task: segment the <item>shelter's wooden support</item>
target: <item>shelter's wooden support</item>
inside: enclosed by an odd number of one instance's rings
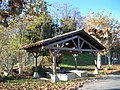
[[[108,65],[111,66],[111,57],[110,50],[108,50],[108,55],[107,53],[108,61]]]
[[[93,73],[94,74],[99,74],[99,71],[97,65],[97,52],[93,52],[94,57],[95,69]]]
[[[97,54],[97,68],[100,69],[102,65],[101,62],[101,55],[99,51]]]
[[[18,56],[19,64],[19,73],[21,76],[22,72],[22,64],[21,66],[22,58],[22,50],[19,50]]]
[[[56,62],[57,50],[54,50],[53,53],[53,73],[52,78],[52,82],[57,82],[58,80],[56,69]]]
[[[80,47],[81,49],[83,47],[84,41],[83,41]]]
[[[75,63],[75,68],[77,71],[77,58],[78,54],[73,54],[74,59]]]
[[[36,52],[36,55],[33,54],[35,59],[35,70],[37,73],[37,58],[39,57],[35,56],[38,54]]]
[[[81,37],[79,36],[73,36],[73,37],[60,41],[47,45],[42,48],[47,49],[52,49],[61,50],[74,51],[81,51],[79,52],[86,51],[99,51],[95,46],[91,44],[87,41]],[[64,46],[65,43],[69,41],[73,41],[72,42],[74,46],[73,48],[63,47],[61,47],[61,44]],[[89,45],[89,49],[85,49],[83,48],[84,44],[88,44]],[[74,39],[78,39],[77,42],[77,44],[74,40]],[[80,42],[81,41],[83,42]]]
[[[76,48],[78,47],[74,41],[73,39],[72,41]]]
[[[90,49],[84,49],[72,48],[62,47],[64,48],[59,47],[55,47],[51,46],[52,47],[48,46],[43,47],[46,49],[54,49],[59,50],[72,51],[81,51],[79,52],[84,51],[91,51],[89,52],[96,51],[101,51],[97,49],[98,50]]]
[[[71,40],[75,39],[79,36],[75,36],[71,38],[70,38],[60,41],[47,45],[48,46],[53,46],[59,44],[64,43]]]
[[[38,53],[32,53],[35,59],[35,71],[33,77],[38,78],[39,76],[38,72],[36,71],[38,71],[37,68],[37,60],[40,54]]]
[[[78,37],[78,49],[82,49],[80,47],[80,39]]]
[[[53,53],[53,74],[56,75],[56,58],[57,50],[54,50]]]
[[[75,56],[75,68],[77,71],[77,58]]]
[[[78,36],[78,38],[79,38],[89,45],[93,47],[94,49],[99,50],[97,48],[88,42],[84,39],[82,37]]]

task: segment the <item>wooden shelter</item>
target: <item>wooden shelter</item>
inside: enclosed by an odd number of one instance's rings
[[[26,50],[28,52],[32,53],[36,59],[36,67],[35,71],[37,72],[37,59],[40,54],[46,50],[51,50],[53,53],[53,74],[54,76],[53,81],[56,81],[56,57],[57,51],[62,51],[73,52],[73,53],[85,51],[94,52],[98,52],[103,50],[104,49],[106,48],[96,40],[83,30],[76,30],[74,31],[60,35],[56,36],[55,37],[43,40],[37,42],[29,45],[27,45],[21,48],[22,49]]]

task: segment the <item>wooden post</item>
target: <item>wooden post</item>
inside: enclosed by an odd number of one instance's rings
[[[56,53],[57,53],[55,49],[53,52],[53,75],[56,75]]]
[[[98,52],[93,52],[94,57],[95,69],[93,73],[94,74],[99,74],[99,71],[97,65],[97,59],[96,61]]]
[[[57,50],[54,50],[53,53],[53,71],[52,82],[55,82],[59,81],[58,76],[57,78],[56,66],[56,60]]]
[[[37,59],[39,55],[37,52],[35,56],[34,52],[33,55],[35,58],[35,71],[33,77],[35,78],[39,78],[39,75],[37,71]]]
[[[94,60],[95,65],[95,69],[93,74],[99,74],[99,71],[97,67],[97,62],[98,61]]]
[[[22,72],[22,64],[21,66],[22,58],[22,51],[20,50],[18,55],[20,56],[18,56],[19,60],[19,73],[21,76]]]
[[[35,60],[35,72],[37,72],[37,59],[38,57],[36,55]]]
[[[73,54],[74,59],[75,63],[75,70],[77,70],[77,58],[78,54]]]
[[[77,71],[77,58],[75,56],[75,68]]]
[[[111,66],[111,57],[110,50],[108,50],[108,65]]]
[[[73,58],[75,59],[75,70],[77,70],[77,57]]]
[[[97,54],[97,68],[100,69],[102,65],[101,64],[101,55],[99,51]]]

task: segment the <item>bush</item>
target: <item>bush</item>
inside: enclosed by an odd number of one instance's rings
[[[43,66],[39,66],[37,67],[39,75],[42,76],[46,76],[45,72],[49,71],[47,69],[42,67]]]
[[[35,70],[35,66],[28,65],[23,68],[23,73],[27,75],[28,76],[33,76],[33,74]],[[47,69],[46,69],[41,66],[37,66],[37,72],[38,72],[40,76],[44,76],[45,72],[47,72]]]
[[[31,75],[29,76],[33,75],[35,68],[34,70],[35,67],[31,65],[28,65],[23,68],[23,73],[27,75]]]

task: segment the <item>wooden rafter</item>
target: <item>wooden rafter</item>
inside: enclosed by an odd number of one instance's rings
[[[68,38],[61,41],[56,42],[48,45],[44,46],[44,49],[55,49],[61,51],[59,50],[73,51],[99,51],[99,50],[87,41],[81,37],[79,36],[73,36],[75,37]],[[71,41],[72,41],[72,42],[74,46],[75,47],[70,48],[68,47],[64,47],[65,43],[70,41]],[[89,49],[84,49],[82,48],[85,43],[89,46]],[[77,45],[76,42],[73,40],[77,39]],[[82,43],[79,42],[82,41]]]
[[[83,41],[80,46],[80,49],[83,47],[84,41]]]
[[[59,41],[48,45],[46,46],[53,46],[59,44],[64,43],[68,41],[72,40],[78,37],[79,36],[73,36],[75,37],[68,38],[64,40]]]
[[[72,41],[76,48],[78,47],[74,41],[73,39]]]
[[[97,50],[97,48],[84,39],[82,37],[78,36],[78,37],[86,43],[91,46],[95,49]]]
[[[78,37],[78,49],[81,49],[80,44],[80,39]]]

